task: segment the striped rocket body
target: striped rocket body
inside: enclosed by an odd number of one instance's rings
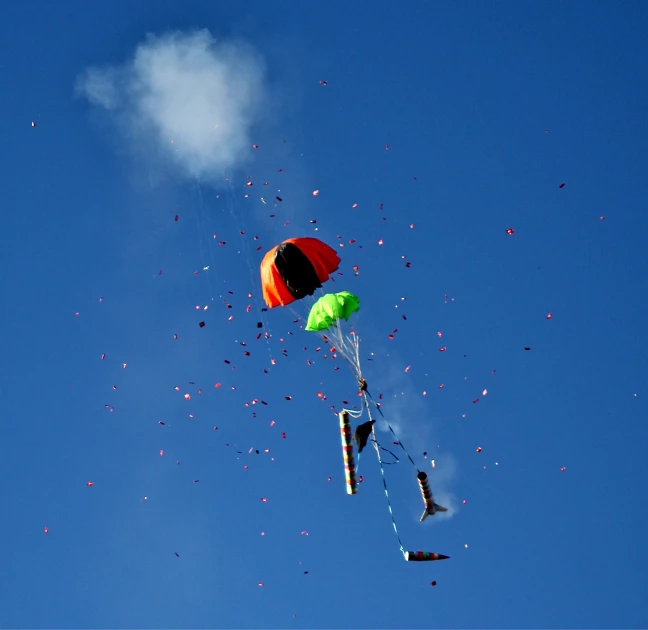
[[[352,439],[351,429],[348,412],[342,410],[339,414],[343,461],[344,463],[346,488],[347,494],[353,494],[357,493],[357,486],[356,471],[354,459]]]
[[[409,562],[414,561],[433,561],[440,560],[449,559],[449,556],[434,553],[430,552],[420,551],[406,551],[405,554],[405,560]]]
[[[419,521],[423,521],[430,515],[434,515],[437,511],[444,512],[448,509],[435,503],[433,497],[431,489],[428,480],[427,474],[424,472],[419,472],[417,478],[419,485],[425,508],[425,509]]]

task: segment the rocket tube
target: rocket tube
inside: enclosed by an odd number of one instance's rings
[[[421,492],[425,508],[425,512],[421,518],[421,522],[429,514],[434,512],[435,506],[427,475],[425,472],[418,472],[417,478]]]
[[[406,551],[405,554],[405,560],[409,562],[414,561],[433,561],[440,560],[449,559],[449,556],[438,554],[432,552],[418,551]]]
[[[343,461],[344,464],[346,487],[347,494],[353,494],[357,493],[357,486],[356,471],[353,452],[353,448],[351,430],[349,415],[346,411],[341,411],[339,414]]]

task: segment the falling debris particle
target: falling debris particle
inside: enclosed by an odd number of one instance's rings
[[[205,323],[206,322],[202,321],[200,322],[199,323],[199,327],[201,328],[205,327]]]
[[[482,447],[480,446],[476,448],[476,451],[477,453],[482,452]]]
[[[514,229],[512,228],[507,228],[506,231],[507,234],[510,235],[514,234]]]
[[[560,468],[560,472],[565,472],[566,470],[566,466],[565,468],[564,466]]]
[[[559,186],[560,189],[564,188],[565,184],[563,181]]]
[[[525,352],[526,351],[530,351],[531,348],[529,347],[524,347]]]
[[[94,483],[93,481],[89,481],[86,483],[87,487],[91,487],[95,484]]]
[[[31,127],[34,128],[36,127],[36,124],[33,120],[31,123]]]
[[[433,587],[437,585],[437,583],[434,579],[432,582],[431,580],[431,586],[433,586]]]
[[[312,196],[316,197],[317,196],[318,196],[320,191],[316,189],[312,192]]]
[[[324,86],[328,85],[327,81],[321,80],[320,79],[319,84]]]
[[[547,318],[548,320],[552,318],[552,313],[548,313],[546,316],[546,320]]]
[[[174,217],[174,221],[177,222],[179,221],[179,215],[175,215]]]
[[[180,555],[176,552],[174,552],[176,557],[178,557],[179,559]]]
[[[49,533],[49,529],[48,527],[44,527],[44,533],[47,534]]]

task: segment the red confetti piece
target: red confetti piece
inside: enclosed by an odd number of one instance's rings
[[[86,487],[92,487],[94,484],[94,482],[90,481],[88,481],[86,485],[88,486]]]
[[[49,529],[48,527],[44,527],[44,533],[47,534],[49,533]]]
[[[174,221],[177,222],[178,222],[179,218],[179,215],[175,215],[174,217]]]
[[[352,209],[354,209],[358,207],[358,205],[359,204],[355,203],[352,205]]]
[[[164,450],[160,450],[159,452],[159,456],[163,456],[164,454]]]
[[[267,498],[264,497],[260,500],[263,502],[267,502]]]
[[[330,477],[327,477],[327,481],[330,482],[332,481],[332,477],[328,476]]]
[[[507,230],[506,228],[506,232],[508,235],[512,235],[514,233],[514,229],[512,228],[508,228]]]
[[[566,471],[566,467],[561,467],[560,470],[560,472],[564,472]]]
[[[361,484],[364,480],[363,476],[361,474],[359,477],[359,481]]]
[[[104,352],[101,356],[101,360],[105,360],[105,359],[106,356]]]
[[[548,320],[552,318],[552,313],[548,313],[546,316],[547,321]]]
[[[292,400],[292,397],[290,396],[285,396],[285,400],[290,401]]]
[[[439,348],[439,352],[445,352],[447,349],[447,347],[443,346],[445,347]]]
[[[255,150],[259,148],[258,145],[254,144],[253,145],[253,149],[255,149]]]
[[[482,447],[477,447],[476,450],[477,454],[478,453],[482,451]]]
[[[381,239],[378,241],[378,245],[381,246],[382,246],[384,242],[383,239]]]
[[[465,500],[466,499],[462,500],[462,504],[464,505],[468,502]]]
[[[477,398],[472,401],[473,403],[474,404],[478,402],[479,400],[479,398]]]
[[[282,432],[282,438],[285,439],[287,438],[285,437],[287,437],[285,432]]]
[[[190,394],[188,394],[188,393],[184,395],[185,400],[189,401],[191,399]]]
[[[177,340],[178,339],[178,335],[176,334],[174,334],[174,340]]]
[[[263,587],[265,585],[261,582],[259,582],[258,585],[259,587]]]
[[[162,421],[160,420],[159,419],[158,424],[163,426],[166,424]]]
[[[406,374],[408,371],[409,373],[410,368],[412,367],[408,365],[405,369]]]
[[[318,196],[320,191],[316,189],[312,192],[312,196],[316,197],[317,196]]]
[[[565,184],[563,181],[559,186],[560,189],[564,188]]]
[[[434,579],[432,582],[431,580],[431,586],[433,587],[437,585],[437,583]]]
[[[200,322],[199,323],[199,327],[201,328],[205,327],[205,323],[206,322],[202,321]]]

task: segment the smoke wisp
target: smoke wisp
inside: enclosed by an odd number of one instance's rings
[[[252,151],[251,130],[260,115],[264,96],[264,65],[258,54],[243,42],[217,42],[207,29],[190,33],[174,32],[158,36],[150,34],[136,49],[132,58],[121,66],[87,68],[77,79],[76,92],[98,108],[106,112],[139,155],[152,159],[167,158],[178,166],[183,176],[205,180],[220,178],[226,169],[235,169],[245,164]]]

